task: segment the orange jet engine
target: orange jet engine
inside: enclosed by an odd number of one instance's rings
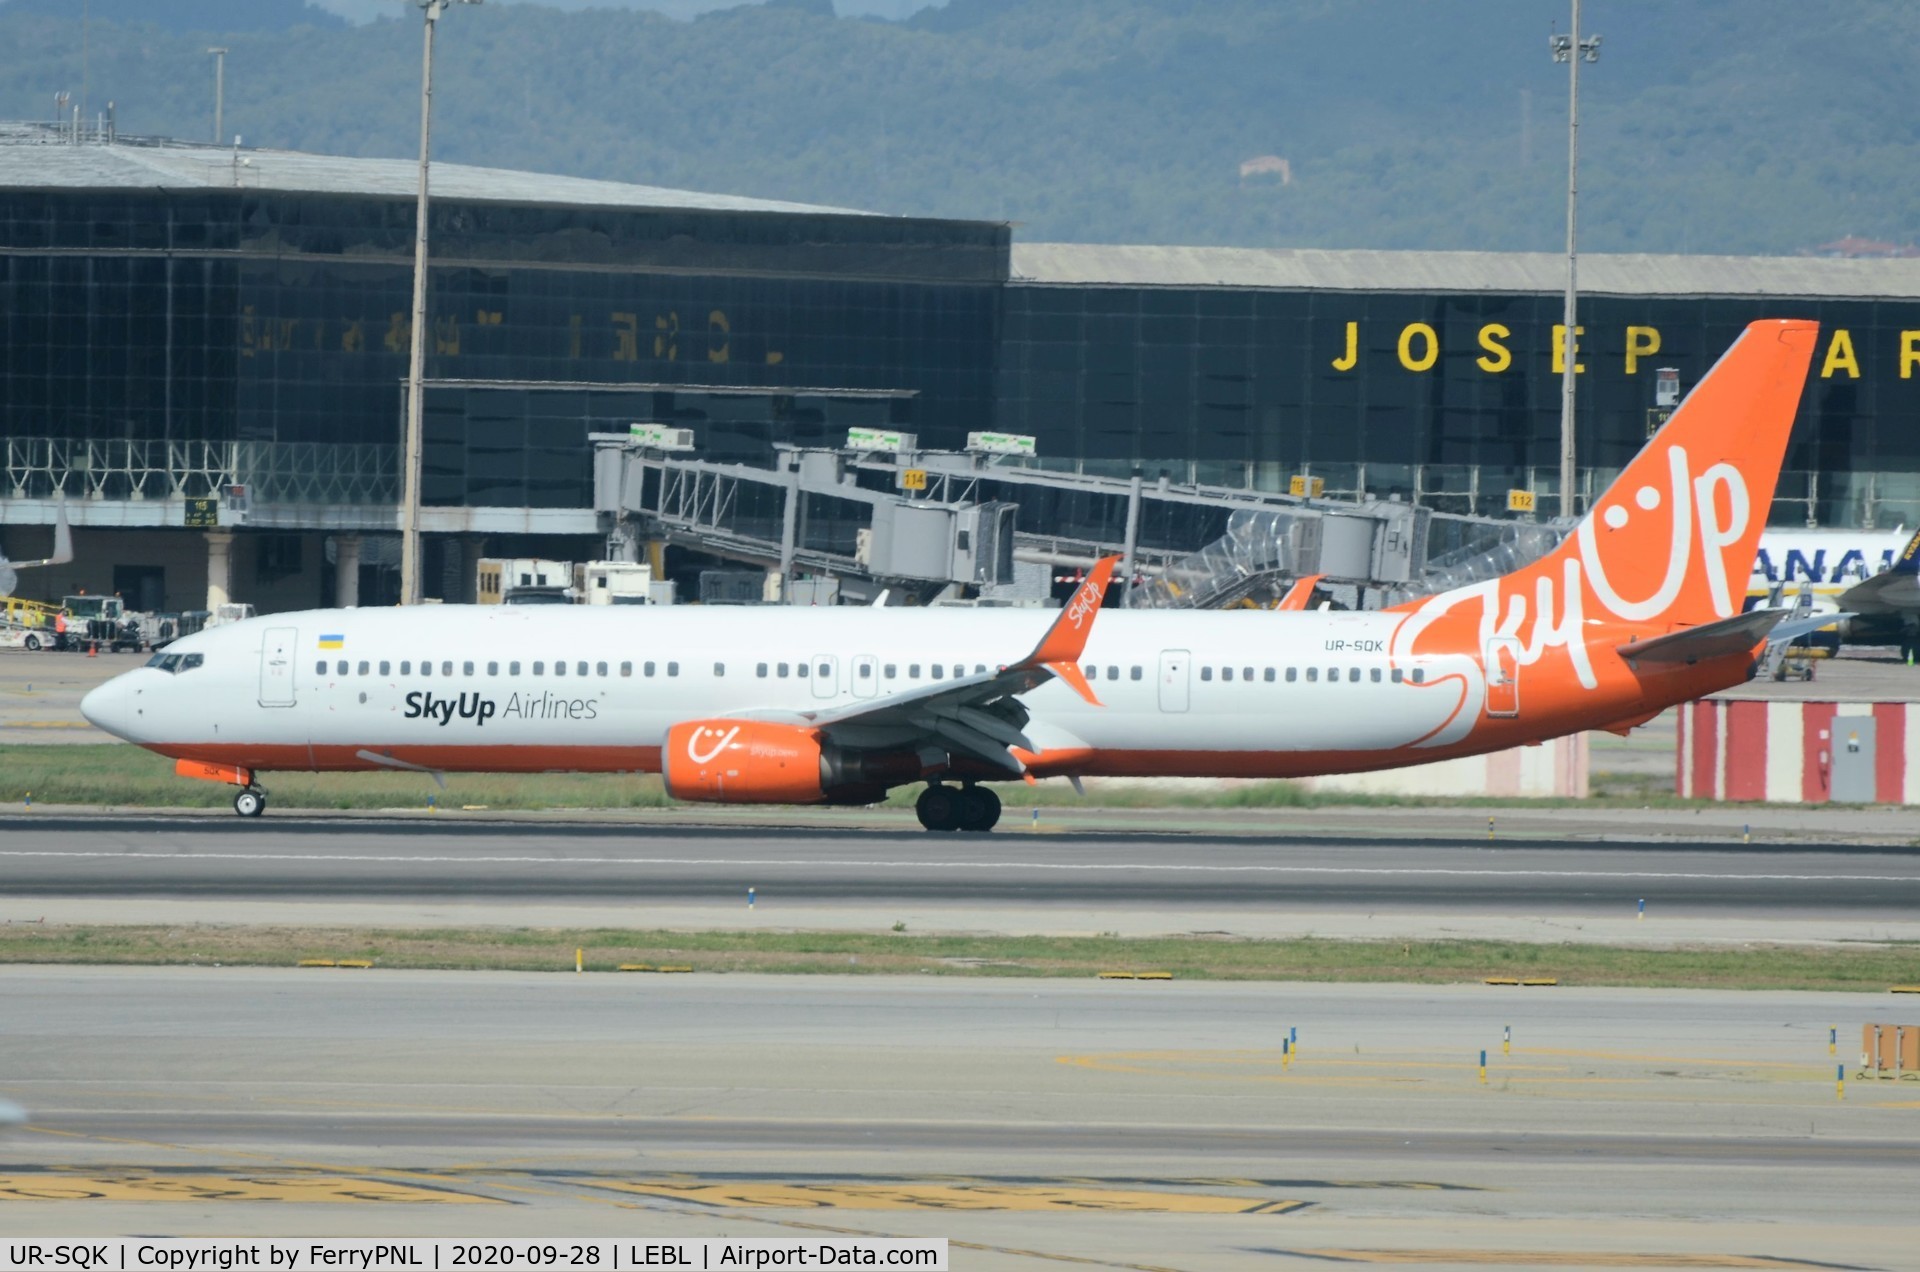
[[[808,727],[743,719],[709,719],[678,723],[669,729],[662,755],[663,778],[668,795],[679,800],[722,803],[869,804],[884,799],[888,787],[921,780],[933,758],[910,752],[850,753],[822,740],[817,730]]]
[[[668,794],[679,800],[737,803],[819,803],[825,798],[821,743],[815,730],[790,725],[744,720],[717,719],[686,722],[671,726],[663,750],[663,777]]]

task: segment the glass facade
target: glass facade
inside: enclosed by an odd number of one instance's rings
[[[522,207],[441,201],[435,204],[426,373],[430,380],[580,386],[576,400],[442,392],[432,403],[429,467],[459,476],[460,494],[438,481],[439,498],[526,491],[537,507],[557,498],[555,465],[533,460],[506,486],[496,481],[501,452],[518,437],[549,453],[574,446],[574,434],[645,418],[711,429],[722,453],[779,441],[819,442],[852,424],[891,423],[916,429],[930,445],[957,445],[990,420],[998,310],[1010,232],[1000,225],[822,214]],[[239,191],[177,198],[155,194],[1,192],[0,383],[7,436],[397,445],[411,333],[412,201]],[[587,453],[580,439],[572,488],[586,490]],[[646,393],[585,393],[597,384],[650,386]]]
[[[1558,470],[1559,296],[1043,284],[1009,279],[1008,226],[800,212],[597,208],[435,201],[428,343],[424,500],[441,505],[579,507],[590,501],[588,433],[642,420],[693,427],[706,457],[754,462],[774,443],[833,444],[853,424],[907,428],[931,448],[957,448],[974,428],[1033,434],[1043,464],[1276,490],[1297,474],[1323,479],[1328,493],[1402,494],[1450,511],[1500,512],[1509,487],[1552,492]],[[412,202],[409,198],[235,191],[0,190],[0,437],[15,438],[398,448],[411,313]],[[1675,367],[1684,390],[1756,316],[1812,316],[1824,326],[1774,519],[1838,524],[1920,522],[1920,304],[1910,301],[1586,297],[1581,303],[1579,463],[1597,487],[1642,444],[1655,417],[1655,369]],[[1023,525],[1089,526],[1108,515],[1067,495],[1023,511]]]
[[[999,428],[1037,436],[1042,457],[1070,457],[1087,470],[1282,490],[1293,475],[1321,476],[1330,492],[1409,496],[1451,511],[1500,512],[1509,488],[1558,489],[1562,298],[1536,295],[1451,295],[1015,284],[1006,291],[999,373]],[[1820,344],[1786,463],[1775,519],[1855,524],[1871,513],[1883,525],[1920,516],[1920,302],[1606,297],[1583,297],[1576,345],[1579,464],[1597,489],[1637,451],[1656,422],[1655,371],[1675,367],[1682,391],[1698,381],[1748,322],[1761,317],[1813,317],[1822,323]]]

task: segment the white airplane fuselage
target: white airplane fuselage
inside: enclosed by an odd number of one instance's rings
[[[421,608],[314,611],[255,619],[183,638],[157,657],[199,658],[199,666],[169,671],[153,665],[94,690],[84,709],[102,727],[165,755],[265,770],[658,771],[667,730],[688,719],[807,712],[912,691],[988,669],[1029,646],[1054,614],[1020,610],[434,606]],[[1700,674],[1634,677],[1614,653],[1612,628],[1597,624],[1590,657],[1604,672],[1592,688],[1565,683],[1563,647],[1519,648],[1516,674],[1490,698],[1481,648],[1410,650],[1408,613],[1144,612],[1105,610],[1079,660],[1099,706],[1054,680],[1025,695],[1035,774],[1285,777],[1385,767],[1510,746],[1651,712],[1699,692]],[[1731,664],[1699,670],[1729,684],[1744,673]]]

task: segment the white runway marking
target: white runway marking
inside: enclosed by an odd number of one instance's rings
[[[309,854],[59,850],[0,850],[0,858],[53,857],[173,862],[232,861],[485,865],[729,866],[759,868],[833,868],[1026,871],[1031,872],[1111,872],[1354,876],[1359,877],[1438,877],[1643,879],[1794,882],[1875,882],[1908,883],[1920,881],[1920,875],[1741,873],[1697,871],[1612,871],[1578,870],[1348,867],[1343,866],[1057,863],[1014,861],[973,862],[836,859],[780,859],[530,856],[405,856],[366,854]]]

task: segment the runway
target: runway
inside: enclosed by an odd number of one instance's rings
[[[761,1235],[827,1230],[954,1237],[956,1268],[1235,1268],[1321,1265],[1331,1259],[1435,1267],[1486,1267],[1490,1251],[1525,1266],[1643,1266],[1898,1268],[1911,1251],[1911,1180],[1920,1168],[1920,1089],[1855,1081],[1836,1099],[1826,1028],[1882,1005],[1863,996],[1599,991],[1512,996],[1481,988],[726,977],[672,979],[398,972],[0,968],[6,1019],[34,1023],[0,1039],[0,1094],[33,1112],[34,1127],[0,1144],[0,1225],[17,1237],[59,1232]]]
[[[35,817],[0,818],[1,918],[152,917],[367,922],[440,920],[690,925],[783,922],[795,926],[869,925],[911,913],[924,929],[1079,930],[1270,932],[1284,919],[1332,934],[1360,918],[1376,936],[1418,931],[1417,917],[1443,924],[1484,917],[1503,933],[1515,923],[1625,925],[1643,939],[1745,934],[1816,939],[1877,939],[1920,934],[1920,850],[1900,843],[1681,843],[1631,836],[1600,842],[1516,836],[1490,843],[1451,835],[1357,837],[1304,830],[1267,835],[1157,831],[939,836],[882,829],[657,826],[325,818]],[[1661,929],[1656,938],[1637,916],[1641,899]]]

